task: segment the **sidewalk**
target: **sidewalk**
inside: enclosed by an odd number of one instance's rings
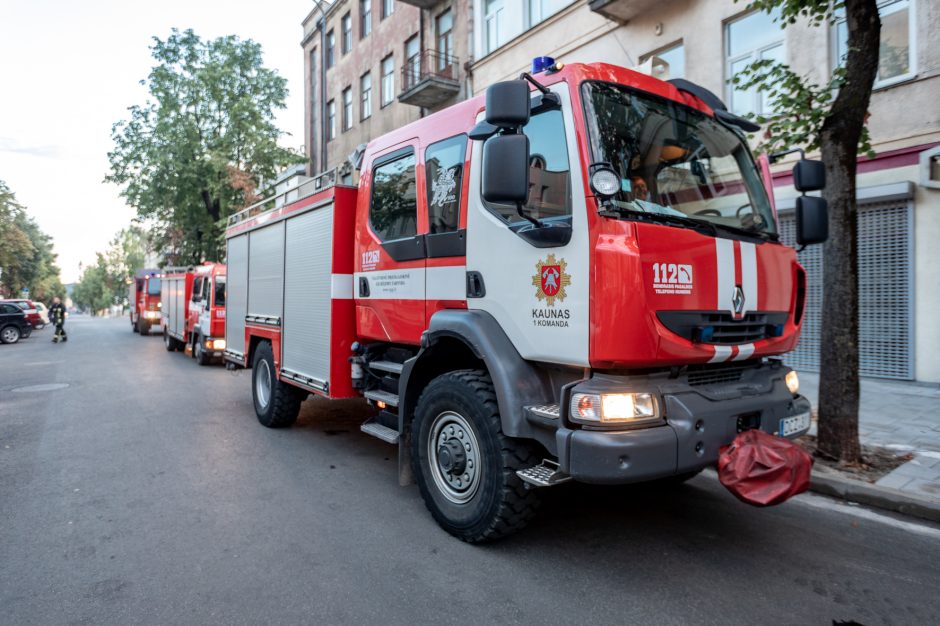
[[[940,386],[924,385],[875,379],[862,379],[859,424],[860,439],[863,445],[883,447],[894,451],[914,453],[914,458],[877,481],[876,485],[898,490],[904,493],[940,502]],[[819,381],[818,374],[800,372],[800,391],[817,407]],[[815,422],[809,433],[816,435]]]

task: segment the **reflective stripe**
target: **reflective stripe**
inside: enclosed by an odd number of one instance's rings
[[[733,300],[735,283],[734,250],[734,242],[727,239],[715,238],[716,250],[716,272],[717,280],[716,309],[720,311],[733,312]]]
[[[353,284],[354,282],[352,274],[333,274],[331,277],[331,299],[353,299]]]
[[[754,353],[755,347],[753,343],[745,344],[738,346],[738,354],[731,360],[737,361],[744,360],[750,357]]]
[[[745,297],[744,308],[742,314],[752,311],[758,311],[758,272],[756,254],[756,247],[754,243],[740,242],[741,268],[742,275],[740,281]]]
[[[466,267],[461,265],[424,268],[414,268],[357,272],[354,276],[353,287],[357,299],[387,300],[466,300]],[[366,278],[369,283],[369,297],[358,296],[359,278]]]
[[[709,363],[714,363],[723,362],[727,360],[731,355],[732,350],[730,346],[717,345],[714,346],[715,350],[715,354],[709,361]]]
[[[459,266],[428,267],[426,277],[426,292],[428,300],[466,300],[466,266]]]

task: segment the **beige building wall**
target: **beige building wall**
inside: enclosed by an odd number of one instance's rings
[[[472,22],[471,0],[444,0],[425,10],[399,0],[395,0],[393,13],[382,20],[382,0],[372,0],[372,31],[365,38],[360,35],[360,0],[336,0],[326,12],[326,33],[335,33],[334,65],[326,71],[326,97],[320,98],[322,65],[320,22],[322,15],[316,8],[303,20],[304,36],[302,42],[305,64],[305,143],[310,175],[340,166],[355,182],[356,174],[344,163],[358,146],[372,139],[416,120],[428,112],[448,106],[466,97],[468,89],[462,66],[469,57],[469,32]],[[437,50],[435,19],[449,8],[454,14],[453,53],[458,59],[460,90],[455,96],[428,109],[399,101],[398,97],[402,90],[402,69],[406,62],[405,44],[413,36],[420,35],[420,51]],[[322,163],[320,138],[322,102],[334,101],[336,108],[336,136],[327,142],[326,162]],[[394,100],[383,108],[381,102],[381,63],[389,54],[394,58]],[[360,113],[360,76],[371,71],[372,91],[372,116],[362,120]],[[353,118],[351,128],[344,131],[342,121],[342,92],[348,87],[352,88]],[[341,20],[348,12],[352,19],[352,47],[349,53],[343,55]]]
[[[685,53],[685,78],[704,86],[728,101],[726,54],[726,25],[746,12],[747,3],[730,0],[615,0],[615,4],[646,8],[623,25],[591,10],[589,0],[575,0],[550,18],[508,40],[504,45],[485,55],[483,2],[476,2],[474,18],[479,25],[473,42],[481,53],[471,67],[474,93],[479,93],[495,82],[515,78],[529,67],[532,57],[547,55],[562,63],[603,61],[628,67],[636,67],[644,56],[682,42]],[[936,0],[910,0],[915,76],[902,82],[876,89],[872,96],[870,130],[875,150],[880,154],[940,144],[940,7]],[[940,190],[923,186],[919,167],[910,164],[859,174],[859,188],[908,181],[915,185],[912,201],[914,209],[914,367],[916,381],[940,383],[940,326],[935,319],[940,306],[940,265],[936,242],[940,240]],[[799,23],[784,30],[785,59],[795,71],[820,83],[829,79],[836,54],[835,29]],[[794,193],[781,187],[777,192],[781,199]]]

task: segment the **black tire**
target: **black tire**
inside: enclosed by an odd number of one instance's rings
[[[150,325],[146,323],[142,323],[138,322],[139,329],[139,333],[142,335],[149,335],[150,333],[151,327]]]
[[[438,524],[449,533],[464,541],[472,543],[495,540],[521,530],[533,517],[538,505],[538,498],[534,491],[527,489],[515,471],[535,464],[541,461],[527,442],[510,438],[502,433],[500,417],[492,381],[486,372],[478,370],[460,370],[441,375],[430,382],[418,400],[412,427],[412,460],[414,472],[424,502]],[[457,452],[464,456],[462,470],[459,463],[445,467],[452,456],[443,451],[446,445],[458,444]],[[470,462],[475,457],[478,461],[479,475],[469,474]],[[464,439],[455,438],[463,434],[462,424],[468,425],[472,432]],[[429,444],[433,438],[441,442],[437,452],[432,452]],[[477,453],[458,447],[462,443],[464,447],[470,444],[476,444]],[[466,487],[457,486],[455,482],[469,477]],[[457,430],[448,432],[456,424]]]
[[[139,322],[136,322],[132,320],[131,324],[133,333],[139,333],[140,331],[139,326]]]
[[[166,328],[164,328],[163,334],[165,347],[166,351],[171,352],[176,351],[176,340],[170,336]]]
[[[252,393],[255,410],[259,422],[269,428],[282,428],[292,425],[298,417],[300,405],[306,394],[297,388],[276,379],[272,348],[270,343],[265,341],[256,346],[252,368]],[[268,392],[267,403],[263,404],[264,398],[259,397],[259,377],[261,377],[260,386],[264,387],[264,376],[267,376]]]
[[[7,344],[14,344],[19,341],[23,334],[20,328],[14,325],[8,325],[0,330],[0,343]]]
[[[206,366],[210,364],[212,359],[207,354],[204,348],[204,341],[201,335],[197,333],[194,337],[193,346],[193,357],[200,366]]]

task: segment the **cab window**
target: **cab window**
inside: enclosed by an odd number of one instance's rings
[[[570,170],[563,116],[560,110],[552,109],[533,116],[523,129],[530,141],[529,170],[529,193],[525,208],[527,214],[539,220],[570,217],[572,210]],[[526,221],[516,213],[516,206],[486,203],[487,208],[503,218],[511,225]]]
[[[467,135],[460,135],[429,145],[425,153],[425,161],[429,230],[432,234],[458,231],[462,184],[467,142]]]
[[[214,304],[218,307],[224,307],[225,303],[225,278],[221,276],[217,276],[215,279],[214,298]]]
[[[202,297],[202,279],[196,279],[193,284],[193,289],[191,299],[191,301],[196,302],[200,301]]]
[[[414,151],[409,149],[405,153],[380,162],[373,167],[372,182],[372,192],[369,216],[373,231],[383,242],[417,235],[417,195]]]

